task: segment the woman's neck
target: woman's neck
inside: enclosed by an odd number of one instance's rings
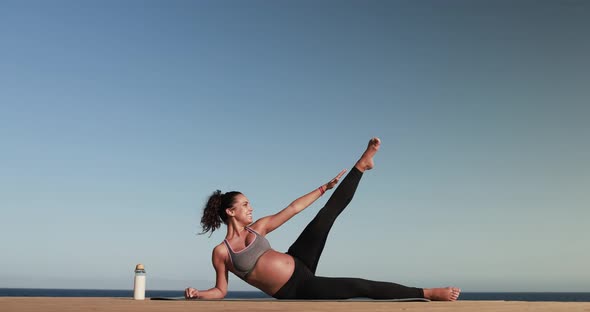
[[[227,228],[227,233],[226,238],[230,238],[236,235],[238,236],[242,236],[243,233],[247,233],[246,229],[247,227],[247,225],[240,224],[236,222],[237,223],[230,223]]]

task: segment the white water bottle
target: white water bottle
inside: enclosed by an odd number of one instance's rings
[[[145,298],[146,277],[146,273],[143,264],[137,264],[135,269],[134,286],[134,294],[133,298],[136,300],[144,300]]]

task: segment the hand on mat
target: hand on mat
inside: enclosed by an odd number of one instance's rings
[[[329,181],[329,182],[325,184],[326,186],[326,190],[332,189],[339,181],[339,180],[344,174],[344,173],[348,170],[344,169],[333,179]]]
[[[191,288],[186,288],[185,291],[184,295],[185,299],[198,299],[199,295],[199,293],[197,289]]]

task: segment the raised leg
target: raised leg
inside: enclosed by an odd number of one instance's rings
[[[373,158],[380,146],[380,139],[374,138],[369,141],[368,147],[352,169],[341,182],[327,202],[325,206],[320,210],[316,216],[306,227],[297,239],[289,249],[287,253],[300,259],[310,270],[314,274],[330,230],[334,222],[339,215],[351,201],[353,197],[364,171],[372,169],[374,166]]]

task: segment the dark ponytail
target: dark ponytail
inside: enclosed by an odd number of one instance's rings
[[[212,233],[221,226],[221,223],[227,224],[228,216],[225,210],[233,205],[235,201],[235,197],[242,193],[235,191],[229,192],[222,194],[220,190],[216,190],[209,198],[203,210],[203,215],[201,219],[202,232],[199,234],[204,234],[210,231]]]

